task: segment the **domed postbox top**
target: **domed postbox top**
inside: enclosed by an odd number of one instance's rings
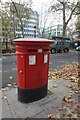
[[[23,46],[30,45],[30,46],[33,45],[43,45],[41,46],[45,45],[49,45],[55,41],[47,39],[41,38],[17,38],[19,39],[14,39],[13,42],[14,44],[22,46],[23,44]],[[44,43],[45,43],[45,44],[44,45]]]
[[[46,43],[50,44],[54,41],[52,40],[50,40],[42,38],[17,38],[19,39],[14,39],[13,42],[15,44],[28,44],[31,43],[29,44],[38,43]]]
[[[52,40],[41,38],[17,38],[19,39],[14,39],[13,42],[50,42],[54,40]]]

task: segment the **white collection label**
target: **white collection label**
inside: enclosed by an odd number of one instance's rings
[[[48,54],[44,54],[44,63],[47,63],[48,61]]]
[[[35,65],[36,63],[36,56],[34,55],[30,55],[29,58],[29,65]]]

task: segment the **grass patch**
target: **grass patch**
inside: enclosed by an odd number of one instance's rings
[[[54,93],[49,90],[48,91],[47,95],[48,94],[49,95],[53,95]]]

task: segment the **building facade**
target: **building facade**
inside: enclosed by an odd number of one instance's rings
[[[28,38],[32,37],[30,38],[39,37],[39,16],[37,12],[30,9],[29,10],[29,19],[25,18],[22,19],[23,24],[24,22],[24,28],[23,26],[24,31],[23,29],[24,33],[24,37],[30,37]],[[18,26],[15,30],[15,36],[18,37],[22,37],[22,32],[20,27],[18,24]]]
[[[5,25],[7,26],[3,25],[2,26],[2,35],[0,39],[2,39],[2,42],[6,43],[4,42],[8,41],[6,42],[11,42],[14,38],[27,37],[31,38],[38,37],[39,37],[40,32],[39,31],[39,14],[35,11],[34,11],[30,8],[28,8],[22,4],[16,3],[14,3],[19,14],[18,16],[20,17],[17,17],[17,13],[12,4],[13,3],[5,3],[5,5],[7,9],[8,13],[10,17],[7,19],[6,17],[6,21],[8,20],[9,23],[6,22],[7,25]],[[26,15],[27,11],[29,15],[29,18],[27,18],[27,13]],[[23,32],[22,34],[22,29],[20,28],[23,26]],[[9,28],[8,29],[7,31],[6,31],[6,26]],[[8,36],[6,36],[6,34],[7,32]],[[5,17],[4,15],[3,17]],[[22,22],[22,26],[21,25]]]
[[[44,31],[44,37],[47,38],[51,38],[53,36],[62,36],[63,26],[60,24],[50,27],[46,28]]]
[[[15,8],[14,6],[11,2],[10,7],[11,14],[10,12],[11,15],[13,27],[12,30],[15,38],[24,37],[38,37],[39,35],[39,14],[35,11],[33,11],[30,7],[29,9],[26,5],[18,3],[13,3],[15,4]]]

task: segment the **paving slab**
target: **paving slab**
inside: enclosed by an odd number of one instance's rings
[[[24,104],[18,101],[17,98],[16,90],[17,89],[13,88],[9,91],[8,91],[6,95],[8,103],[9,106],[12,114],[13,118],[25,118],[30,117],[34,115],[38,114],[38,113],[43,111],[37,103],[36,105],[36,102],[28,104],[29,103]],[[6,107],[7,105],[8,104],[5,105]],[[3,102],[4,104],[4,101]],[[5,117],[5,114],[4,115]]]
[[[17,107],[17,105],[21,107],[24,107],[25,105],[25,104],[18,101],[17,88],[11,88],[10,90],[6,92],[6,94],[9,104],[15,104]]]
[[[47,114],[48,117],[48,114],[55,113],[56,113],[56,110],[57,112],[59,105],[60,107],[62,103],[62,99],[58,97],[56,99],[44,105],[41,105],[41,107],[44,111],[46,115]]]
[[[54,93],[59,97],[63,97],[64,95],[69,93],[71,90],[66,86],[69,84],[67,80],[63,80],[59,79],[61,80],[49,80],[49,82],[48,86],[50,91]],[[55,86],[56,84],[56,88]]]
[[[30,103],[23,103],[19,102],[17,98],[18,98],[17,89],[18,88],[11,88],[5,92],[3,92],[3,98],[5,94],[6,95],[6,99],[2,101],[2,114],[3,112],[2,117],[5,118],[18,118],[16,119],[21,118],[23,119],[28,118],[48,118],[48,115],[51,114],[57,114],[59,112],[58,108],[59,106],[61,107],[64,95],[68,94],[70,90],[67,86],[68,82],[69,81],[63,80],[60,81],[60,80],[55,81],[57,80],[49,80],[48,83],[48,90],[52,93],[50,94],[49,94],[45,97],[37,101]],[[75,94],[73,94],[73,98],[78,98],[77,94],[75,97]],[[64,113],[63,112],[65,113],[65,110],[60,112]],[[57,84],[57,85],[55,88],[54,85]]]
[[[8,104],[6,100],[3,100],[2,103],[2,118],[13,118],[13,117]]]
[[[39,106],[44,105],[56,99],[57,97],[57,95],[52,93],[52,95],[48,95],[40,100],[39,100],[36,102]]]
[[[47,114],[43,111],[41,112],[40,113],[33,116],[30,118],[41,118],[41,120],[44,120],[45,117],[47,120],[48,115],[47,117]]]
[[[0,120],[1,120],[2,116],[2,92],[0,90]]]
[[[2,105],[3,109],[3,118],[12,118],[10,117],[15,118],[25,118],[29,117],[29,118],[33,116],[39,115],[40,112],[40,114],[45,111],[41,108],[41,105],[44,105],[55,99],[56,99],[56,95],[53,94],[49,96],[50,95],[48,95],[40,100],[36,101],[32,103],[25,103],[27,104],[22,103],[17,100],[17,88],[9,88],[11,89],[5,92],[3,92],[3,96],[6,95],[7,99],[8,100],[3,100],[3,107]],[[6,110],[5,108],[6,106]]]

